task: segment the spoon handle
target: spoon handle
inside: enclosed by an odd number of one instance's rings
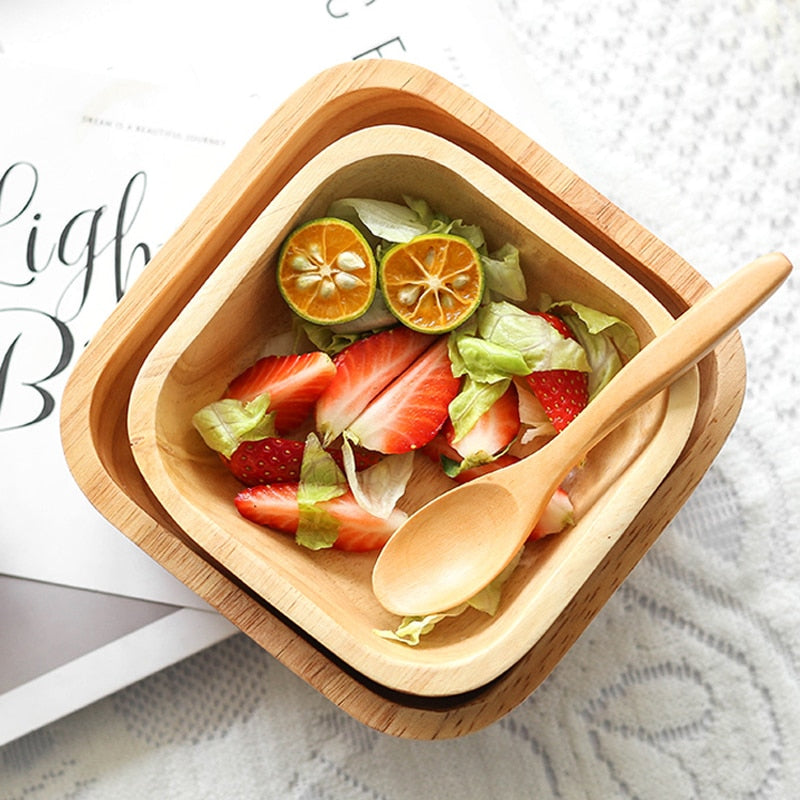
[[[563,453],[585,453],[645,402],[653,398],[715,347],[718,342],[731,332],[773,293],[791,272],[791,264],[782,253],[771,253],[757,259],[739,270],[689,308],[662,333],[643,347],[597,395],[592,401],[549,445]]]

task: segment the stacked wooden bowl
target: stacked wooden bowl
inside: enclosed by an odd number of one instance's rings
[[[335,67],[305,85],[267,121],[153,261],[89,345],[72,374],[63,399],[62,430],[66,456],[79,486],[109,521],[294,672],[364,724],[391,734],[423,739],[460,736],[492,723],[527,697],[546,676],[680,508],[717,453],[737,416],[744,389],[744,357],[738,336],[731,337],[590,454],[572,489],[578,523],[564,534],[529,546],[494,618],[472,612],[442,625],[416,649],[377,637],[372,630],[394,624],[371,595],[369,576],[375,555],[304,551],[286,536],[259,529],[238,516],[231,502],[236,484],[191,428],[192,413],[219,396],[229,380],[260,355],[285,349],[291,322],[269,273],[282,239],[299,222],[322,213],[332,199],[349,195],[397,200],[403,193],[424,198],[448,214],[481,225],[492,243],[514,242],[520,249],[528,283],[540,291],[590,304],[628,320],[645,343],[708,289],[708,284],[682,259],[529,139],[470,96],[430,72],[401,62],[367,61]],[[403,504],[413,511],[431,492],[430,465],[420,456]]]

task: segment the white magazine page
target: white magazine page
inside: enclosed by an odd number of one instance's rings
[[[0,101],[18,123],[0,130],[0,440],[0,473],[4,485],[0,512],[0,572],[176,604],[205,605],[96,513],[69,475],[60,442],[59,400],[71,368],[95,331],[152,256],[230,158],[230,124],[217,124],[207,115],[192,117],[191,109],[176,107],[165,94],[150,85],[0,60]]]

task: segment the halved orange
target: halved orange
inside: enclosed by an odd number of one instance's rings
[[[277,269],[277,279],[280,292],[291,308],[301,317],[317,324],[328,325],[350,321],[362,315],[370,306],[374,298],[377,282],[377,269],[374,255],[367,241],[357,228],[347,221],[330,217],[326,217],[305,222],[291,233],[281,248]]]
[[[481,300],[484,284],[484,276],[479,254],[467,240],[451,234],[424,234],[389,249],[381,260],[379,267],[379,280],[385,301],[392,314],[402,323],[415,330],[433,334],[443,333],[454,329],[463,322],[474,312]]]

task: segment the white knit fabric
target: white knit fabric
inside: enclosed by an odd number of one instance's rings
[[[543,685],[515,710],[485,730],[448,742],[417,742],[390,738],[354,721],[241,634],[0,749],[0,800],[274,798],[305,800],[456,798],[646,798],[718,800],[800,798],[800,530],[798,283],[796,274],[743,329],[749,374],[745,404],[736,428],[693,497]],[[665,241],[714,283],[759,254],[776,248],[800,262],[800,5],[792,0],[613,0],[589,5],[583,0],[496,0],[519,42],[565,137],[573,169]]]

